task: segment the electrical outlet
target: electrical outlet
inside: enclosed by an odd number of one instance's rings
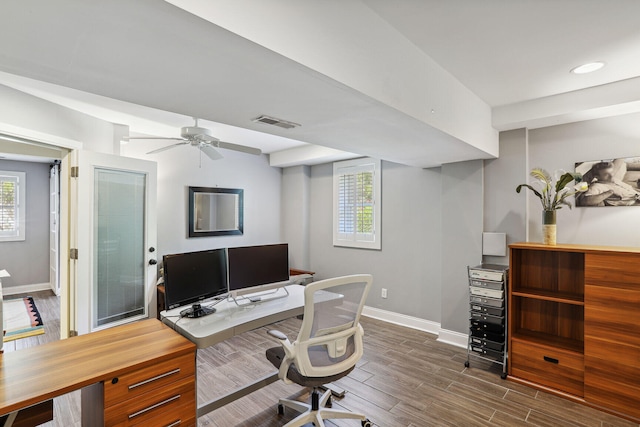
[[[387,297],[387,290],[386,288],[382,288],[381,293],[381,297],[386,299]]]

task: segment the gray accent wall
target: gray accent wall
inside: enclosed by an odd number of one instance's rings
[[[310,188],[311,166],[297,166],[282,169],[282,198],[281,217],[283,242],[289,243],[289,259],[291,268],[306,270],[310,269],[310,243],[309,236],[310,230],[309,226],[310,218]]]
[[[12,276],[1,280],[3,288],[28,285],[40,284],[49,282],[49,165],[44,163],[37,163],[0,160],[0,170],[26,172],[26,232],[24,241],[6,242],[0,242],[0,269],[6,269]]]
[[[476,160],[442,165],[442,282],[442,304],[441,329],[462,333],[468,333],[469,325],[468,321],[469,301],[467,266],[479,264],[482,260],[483,192],[483,160]]]
[[[333,220],[332,212],[333,198],[332,164],[317,165],[311,168],[310,229],[310,269],[316,272],[317,279],[357,273],[371,273],[374,277],[374,283],[367,302],[368,306],[438,322],[440,318],[441,248],[442,244],[441,215],[441,178],[440,169],[421,169],[382,161],[382,250],[371,250],[334,247],[332,238]],[[388,299],[381,298],[381,288],[388,289]]]
[[[526,241],[526,231],[525,227],[527,194],[522,191],[519,195],[515,190],[518,184],[527,182],[528,178],[527,153],[527,129],[518,129],[500,133],[500,158],[484,161],[484,231],[506,233],[507,245],[512,243]],[[505,257],[493,256],[484,256],[483,261],[487,263],[509,265],[508,249]]]
[[[529,167],[543,167],[552,173],[558,169],[573,171],[575,162],[640,156],[640,113],[636,113],[538,129],[529,131]],[[583,207],[571,209],[563,208],[557,215],[557,242],[567,243],[624,246],[640,247],[640,206],[631,207]],[[542,241],[540,200],[529,193],[528,221],[531,241]]]

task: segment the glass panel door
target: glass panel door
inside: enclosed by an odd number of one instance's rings
[[[77,191],[74,197],[77,201],[76,232],[70,239],[77,249],[77,260],[72,260],[70,268],[77,273],[71,277],[71,291],[75,296],[75,325],[71,329],[83,334],[156,315],[156,282],[157,278],[156,247],[156,186],[157,166],[155,162],[94,152],[77,151],[78,178],[72,178]]]
[[[145,252],[144,248],[145,220],[145,204],[146,178],[144,173],[96,168],[94,174],[94,266],[93,295],[94,293],[93,328],[132,317],[144,315],[146,311],[145,296]]]

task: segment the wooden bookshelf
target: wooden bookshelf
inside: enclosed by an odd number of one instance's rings
[[[640,307],[640,248],[575,245],[548,246],[537,243],[510,244],[508,342],[509,358],[508,374],[512,379],[626,417],[636,422],[640,421]]]

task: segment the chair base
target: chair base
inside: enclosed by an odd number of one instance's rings
[[[318,398],[318,407],[314,408],[315,405],[310,405],[296,400],[284,399],[279,399],[279,413],[284,413],[284,407],[289,408],[301,413],[300,415],[282,427],[301,427],[308,423],[312,423],[317,427],[325,427],[323,420],[336,419],[358,419],[362,421],[362,425],[372,425],[364,415],[347,411],[336,410],[325,407],[331,396],[331,390],[325,391],[320,398],[318,392],[315,388],[312,393],[312,402]]]

